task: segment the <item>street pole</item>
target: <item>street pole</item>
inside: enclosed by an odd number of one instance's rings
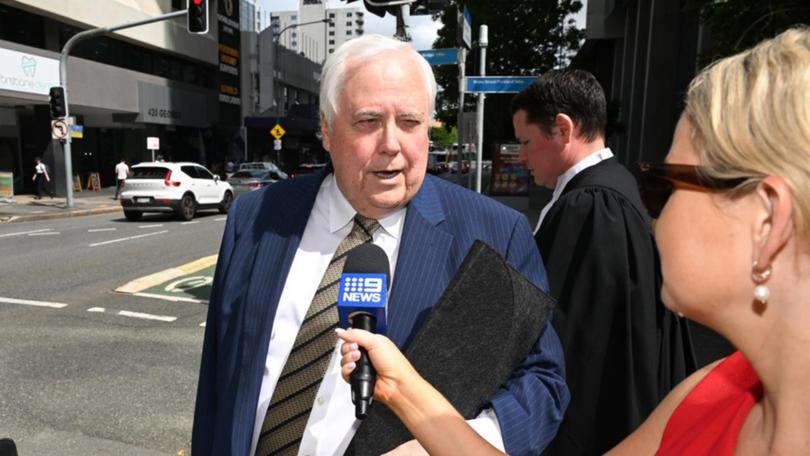
[[[477,154],[476,187],[476,192],[481,193],[482,189],[482,174],[483,136],[484,108],[485,97],[484,93],[479,92],[477,106]],[[479,41],[480,56],[479,63],[479,76],[485,76],[486,70],[486,48],[488,44],[488,25],[481,25],[479,29]]]
[[[71,48],[77,43],[84,40],[119,30],[166,20],[187,15],[187,10],[181,10],[147,19],[129,22],[114,26],[91,29],[79,33],[71,37],[66,43],[61,51],[60,60],[60,85],[64,88],[65,118],[69,117],[69,107],[68,98],[69,94],[67,76],[67,61]],[[68,132],[63,149],[65,162],[66,208],[70,208],[74,207],[71,145],[71,136]]]
[[[467,50],[463,45],[459,50],[459,105],[457,125],[457,153],[458,155],[456,159],[457,171],[460,183],[462,168],[463,147],[464,131],[464,101],[465,89],[464,85],[466,56]],[[452,146],[451,148],[449,161],[452,165]]]

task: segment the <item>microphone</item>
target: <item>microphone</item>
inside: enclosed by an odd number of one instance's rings
[[[384,334],[386,329],[386,304],[389,276],[389,261],[384,251],[378,246],[371,243],[365,243],[349,251],[340,281],[338,293],[338,303],[339,323],[342,328],[353,327],[371,332]],[[372,400],[374,387],[376,380],[376,372],[369,359],[367,351],[361,347],[360,351],[361,355],[350,377],[352,400],[355,405],[355,415],[357,419],[364,419],[367,415],[368,408]]]

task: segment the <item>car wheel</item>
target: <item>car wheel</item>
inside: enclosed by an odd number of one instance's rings
[[[227,214],[233,200],[233,196],[231,192],[230,191],[226,191],[223,197],[223,199],[219,207],[219,212],[223,214]]]
[[[178,216],[182,219],[187,221],[192,220],[196,212],[196,202],[193,196],[189,194],[185,194],[182,198],[178,212]]]
[[[128,220],[132,221],[136,221],[141,219],[143,214],[142,212],[138,211],[124,211],[125,218]]]

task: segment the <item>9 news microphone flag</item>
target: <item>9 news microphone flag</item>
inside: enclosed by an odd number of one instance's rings
[[[554,300],[531,283],[519,272],[511,267],[498,253],[481,241],[476,240],[452,280],[405,352],[406,356],[421,375],[445,396],[466,420],[474,418],[480,406],[496,393],[512,372],[530,352],[549,319],[555,304]],[[391,411],[380,403],[372,403],[367,417],[360,426],[346,454],[351,455],[380,455],[413,438],[407,429]]]

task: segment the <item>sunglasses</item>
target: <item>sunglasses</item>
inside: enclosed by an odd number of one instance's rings
[[[729,190],[737,187],[749,179],[745,177],[722,179],[708,177],[700,171],[701,166],[680,164],[654,164],[647,162],[638,162],[636,171],[642,200],[652,218],[658,218],[669,198],[676,188],[674,183],[679,183],[681,187],[690,188],[695,190],[714,191]]]

